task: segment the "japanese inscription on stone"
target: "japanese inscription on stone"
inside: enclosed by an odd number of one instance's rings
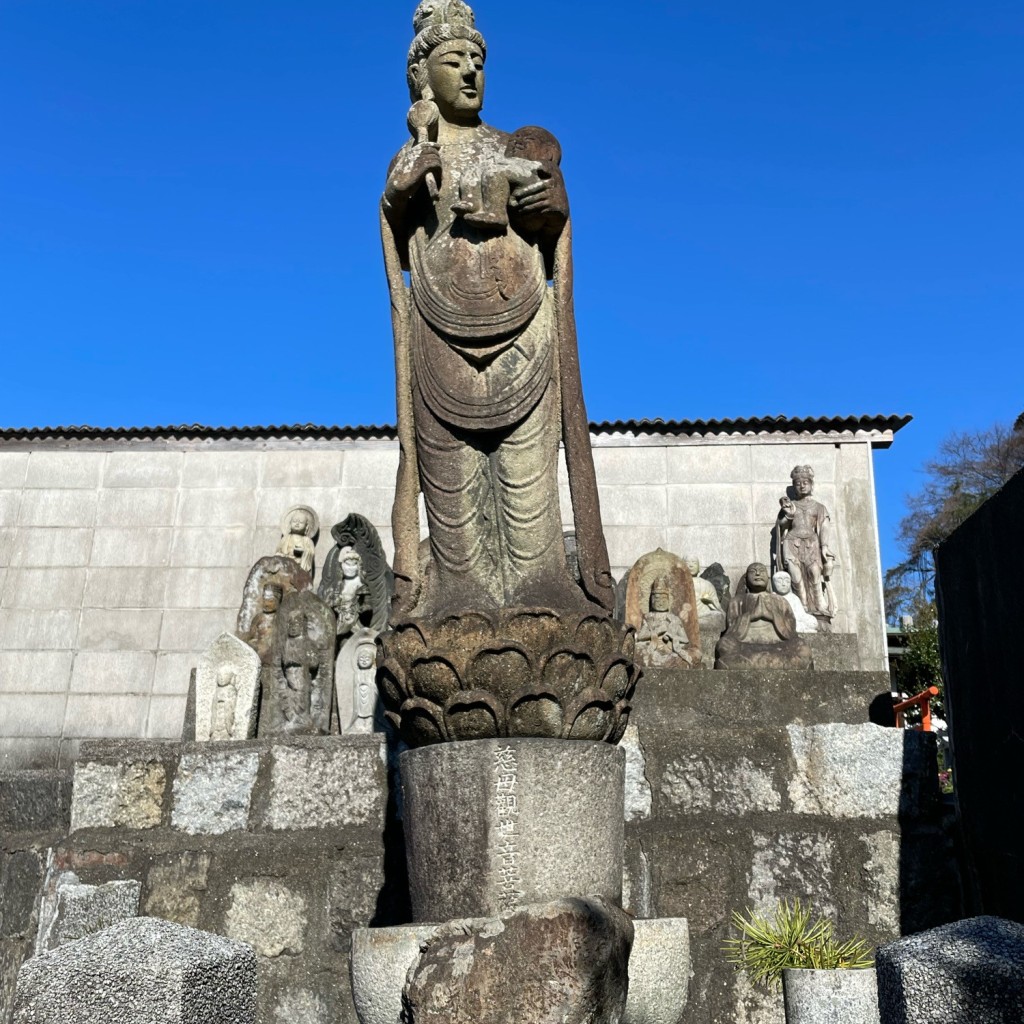
[[[498,844],[498,854],[500,861],[499,903],[503,911],[512,911],[520,905],[524,895],[518,861],[519,813],[517,790],[518,763],[511,746],[496,749],[494,768],[496,788],[496,808]]]

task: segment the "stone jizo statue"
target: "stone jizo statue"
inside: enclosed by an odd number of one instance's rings
[[[738,594],[730,601],[727,627],[716,648],[715,669],[771,668],[788,669],[813,669],[812,653],[807,643],[799,637],[793,611],[784,597],[770,592],[768,567],[761,563],[751,563],[745,575],[746,592]]]
[[[793,611],[798,633],[810,633],[817,632],[819,622],[813,616],[809,615],[797,595],[792,592],[792,582],[789,573],[781,570],[772,575],[772,583],[775,593],[785,598]]]
[[[311,573],[313,569],[316,537],[319,532],[319,519],[315,511],[307,506],[299,505],[288,510],[282,518],[281,525],[282,539],[276,553],[295,559],[304,570]]]
[[[831,580],[836,560],[833,548],[832,525],[828,509],[813,497],[814,471],[810,465],[799,465],[791,471],[792,490],[796,497],[782,496],[774,533],[776,568],[788,571],[792,580],[792,588],[808,612],[818,620],[820,632],[829,632],[837,607]]]
[[[198,741],[244,740],[256,735],[261,666],[260,659],[252,647],[237,636],[222,632],[198,658],[195,676],[195,721],[194,738]]]
[[[687,667],[692,665],[693,657],[688,649],[689,639],[681,619],[670,611],[671,593],[667,578],[661,577],[655,580],[650,593],[650,608],[636,637],[637,649],[637,660],[643,665],[653,667],[676,667],[681,660]]]
[[[612,591],[580,381],[572,298],[572,258],[569,207],[555,138],[535,127],[511,135],[482,122],[486,47],[471,10],[462,0],[424,0],[416,9],[406,72],[414,105],[409,120],[414,134],[391,163],[382,203],[382,227],[395,333],[400,461],[393,518],[397,612],[419,617],[520,606],[612,609]],[[581,585],[569,579],[563,554],[557,480],[559,441],[565,448],[581,569]],[[432,564],[424,580],[418,567],[418,491],[424,496]]]

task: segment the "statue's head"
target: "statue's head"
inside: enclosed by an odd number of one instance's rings
[[[223,665],[218,668],[216,675],[216,685],[220,688],[226,688],[234,684],[235,676],[234,671],[230,665]]]
[[[649,607],[652,612],[664,613],[670,611],[671,593],[667,579],[664,577],[659,577],[654,580],[651,589]]]
[[[376,654],[376,649],[374,644],[361,644],[358,648],[356,654],[356,663],[358,668],[364,670],[370,669],[374,666]]]
[[[777,593],[784,596],[789,594],[792,589],[792,582],[791,575],[785,571],[778,571],[772,577],[773,590]]]
[[[407,77],[412,100],[433,100],[445,120],[457,122],[476,118],[483,105],[486,45],[482,36],[476,29],[473,11],[463,0],[422,0],[414,15],[415,37],[408,54]]]
[[[351,546],[342,547],[339,558],[342,574],[345,579],[353,579],[357,578],[361,575],[362,567],[362,558],[356,549]]]
[[[813,494],[814,478],[814,472],[812,467],[808,465],[795,466],[791,473],[792,487],[799,497],[804,497]]]
[[[696,578],[700,572],[700,564],[698,558],[691,556],[685,556],[684,562],[688,571],[692,577]]]
[[[295,609],[289,614],[287,626],[287,633],[289,637],[296,638],[304,635],[306,628],[306,617],[305,612],[301,609]]]
[[[756,562],[749,565],[745,576],[747,589],[751,593],[757,593],[767,591],[769,582],[769,571],[765,564]]]
[[[276,612],[279,606],[283,596],[283,588],[276,584],[266,584],[263,589],[262,598],[262,603],[263,611],[268,614]]]
[[[288,524],[290,533],[303,536],[307,536],[312,525],[312,520],[308,513],[302,509],[294,509],[289,517]]]

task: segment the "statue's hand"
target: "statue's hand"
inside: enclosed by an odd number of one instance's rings
[[[524,213],[554,213],[564,217],[568,216],[569,209],[563,176],[555,165],[547,163],[538,172],[541,180],[531,184],[522,186],[514,190],[510,198],[510,205],[514,210]]]
[[[389,200],[409,198],[432,172],[435,176],[435,181],[439,183],[442,172],[442,165],[439,146],[435,143],[425,142],[408,147],[399,155],[389,176],[386,193]]]
[[[795,514],[795,506],[793,501],[787,497],[782,497],[780,500],[780,505],[782,513],[788,518],[792,518]]]

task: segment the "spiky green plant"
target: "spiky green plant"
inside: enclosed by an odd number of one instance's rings
[[[781,986],[782,970],[789,968],[849,969],[872,967],[871,949],[863,938],[856,937],[842,944],[834,940],[831,921],[815,916],[810,907],[804,907],[798,898],[791,902],[782,899],[777,905],[773,917],[757,914],[748,908],[745,915],[734,911],[731,921],[740,934],[726,939],[723,946],[727,961],[736,965],[736,969],[745,971],[754,983],[777,989]]]

